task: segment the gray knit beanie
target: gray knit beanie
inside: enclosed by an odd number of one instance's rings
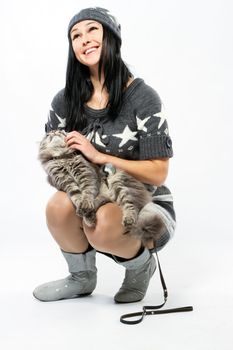
[[[106,9],[98,7],[93,7],[91,8],[87,8],[82,10],[73,17],[70,22],[68,26],[68,36],[69,38],[71,28],[76,24],[81,21],[91,19],[96,21],[104,25],[112,31],[118,38],[121,42],[121,27],[114,16]]]

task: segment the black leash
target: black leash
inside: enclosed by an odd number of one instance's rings
[[[159,271],[161,284],[162,284],[164,295],[164,301],[162,304],[154,306],[143,306],[143,308],[141,312],[137,312],[133,313],[125,314],[120,317],[120,322],[124,323],[125,324],[131,325],[141,323],[144,318],[144,316],[162,314],[169,313],[184,312],[193,311],[193,307],[191,306],[182,307],[169,309],[161,310],[157,310],[164,306],[168,298],[168,293],[164,278],[162,272],[157,252],[156,250],[156,254],[158,265]],[[137,319],[133,320],[127,320],[131,318],[136,318]]]

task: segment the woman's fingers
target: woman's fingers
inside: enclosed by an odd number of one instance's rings
[[[80,145],[84,143],[84,142],[88,140],[81,134],[75,131],[68,133],[66,137],[66,141],[68,146],[70,146],[74,144],[76,144]]]
[[[103,158],[103,154],[96,150],[96,149],[88,139],[83,135],[76,131],[71,131],[73,132],[68,133],[66,138],[66,142],[69,148],[75,149],[80,151],[83,155],[93,163],[102,164],[104,163]]]

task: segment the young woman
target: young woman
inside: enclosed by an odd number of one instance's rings
[[[46,132],[56,129],[65,129],[68,133],[66,141],[68,146],[81,152],[91,162],[101,165],[108,163],[127,172],[147,185],[149,190],[153,189],[153,202],[148,204],[148,210],[159,215],[164,225],[164,233],[156,243],[156,247],[149,243],[147,247],[142,246],[141,241],[129,234],[124,234],[124,229],[121,223],[123,213],[116,203],[104,204],[97,212],[97,222],[95,228],[86,226],[76,214],[73,204],[64,192],[59,191],[54,194],[48,203],[46,213],[48,228],[60,248],[67,262],[70,275],[63,279],[46,283],[36,288],[33,293],[36,298],[42,301],[51,301],[91,294],[96,287],[97,273],[95,262],[96,251],[104,253],[126,268],[123,284],[114,297],[115,302],[122,303],[135,302],[143,299],[156,266],[152,249],[162,249],[172,236],[175,228],[175,215],[170,191],[163,185],[167,175],[169,158],[173,155],[171,140],[169,136],[167,122],[161,113],[161,101],[157,93],[140,78],[135,79],[121,58],[121,37],[120,26],[113,15],[103,8],[88,8],[81,11],[72,18],[68,26],[69,52],[67,68],[66,86],[54,97],[48,121],[46,125]]]

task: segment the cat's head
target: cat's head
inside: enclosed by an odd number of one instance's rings
[[[74,152],[74,150],[69,148],[68,147],[65,141],[66,133],[64,130],[53,130],[55,131],[51,131],[45,135],[40,143],[39,150],[39,159],[43,162],[50,160],[56,157],[61,157],[70,154]]]

